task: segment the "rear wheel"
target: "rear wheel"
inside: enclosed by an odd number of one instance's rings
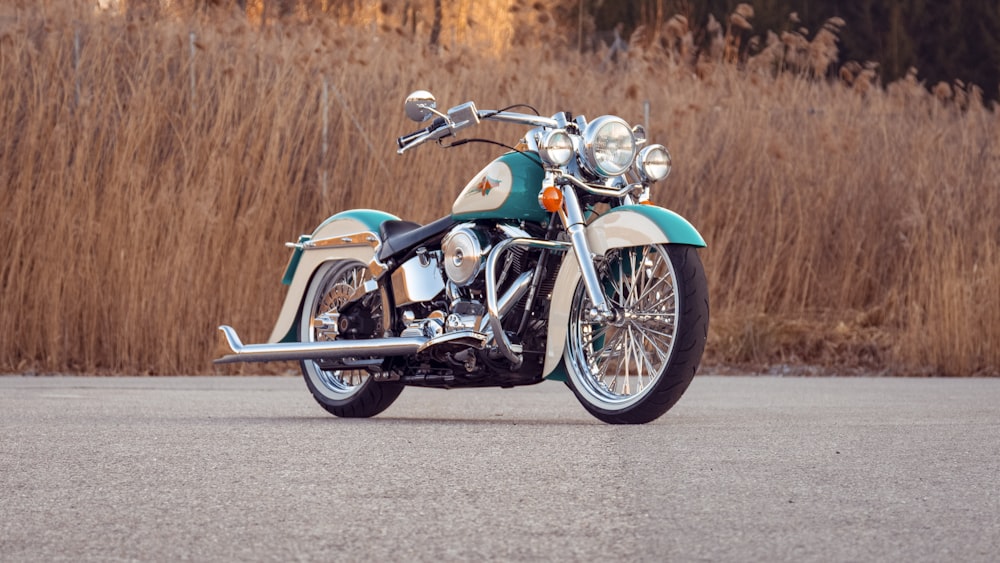
[[[367,369],[339,369],[319,360],[304,360],[299,363],[307,385],[316,401],[328,412],[341,417],[368,417],[376,415],[389,407],[402,391],[403,385],[391,382],[376,382]],[[361,262],[351,261],[326,262],[315,272],[303,302],[299,331],[300,342],[329,341],[347,337],[338,333],[341,309],[365,280],[367,269]],[[377,291],[353,306],[366,309],[353,317],[366,319],[366,329],[355,337],[370,338],[376,334],[381,335],[382,317],[382,303]]]
[[[708,292],[704,270],[695,248],[689,246],[656,244],[609,250],[598,266],[598,276],[616,318],[610,323],[594,323],[586,313],[592,306],[582,281],[577,286],[572,303],[564,359],[568,369],[570,386],[586,409],[596,417],[608,423],[637,424],[655,420],[675,404],[693,379],[705,347],[708,325]]]

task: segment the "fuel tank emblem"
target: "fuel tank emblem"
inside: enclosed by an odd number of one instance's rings
[[[492,178],[487,175],[483,177],[482,181],[478,184],[478,189],[482,196],[487,196],[491,190],[499,186],[502,180]]]
[[[502,208],[511,194],[513,186],[513,175],[510,167],[505,162],[497,160],[493,162],[472,178],[464,188],[452,207],[452,215],[492,213]]]

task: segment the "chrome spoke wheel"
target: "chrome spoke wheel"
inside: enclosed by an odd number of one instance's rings
[[[303,318],[303,330],[306,335],[304,341],[311,342],[332,341],[338,338],[338,322],[340,318],[340,310],[363,284],[367,270],[362,264],[357,263],[331,270],[319,286],[311,313],[308,318]],[[307,369],[324,388],[326,392],[339,399],[348,398],[360,389],[371,375],[365,370],[325,369],[321,361],[309,361]],[[372,311],[373,316],[381,317],[380,301],[376,311]]]
[[[354,261],[327,262],[318,268],[311,281],[302,305],[298,339],[303,342],[316,342],[374,337],[383,333],[383,306],[380,292],[371,293],[356,302],[355,297],[367,278],[368,270],[362,263]],[[389,407],[402,391],[402,384],[375,381],[368,369],[344,369],[343,361],[301,360],[300,365],[308,387],[319,404],[330,413],[343,417],[370,417]],[[379,369],[380,359],[376,358],[354,358],[362,362],[370,361],[372,369]]]
[[[581,390],[609,408],[622,407],[634,403],[651,390],[668,362],[675,338],[678,314],[674,270],[669,258],[656,245],[611,250],[599,268],[599,275],[609,303],[616,314],[616,319],[608,324],[596,324],[586,318],[586,313],[592,306],[583,285],[577,288],[570,319],[570,348],[575,369],[580,376]]]
[[[671,367],[680,355],[685,365],[690,358],[699,361],[704,340],[703,334],[695,355],[689,358],[677,350],[685,319],[694,328],[699,322],[702,333],[707,325],[707,294],[700,262],[692,248],[689,255],[687,250],[654,244],[609,250],[597,266],[598,278],[615,317],[608,323],[597,322],[588,314],[593,305],[582,282],[577,285],[570,314],[565,358],[570,384],[583,404],[597,416],[610,422],[648,422],[666,411],[680,395],[673,390],[681,380],[680,393],[687,386],[694,372],[680,376],[671,375]],[[685,304],[686,292],[693,299],[691,304]],[[661,398],[646,401],[659,393]],[[686,306],[692,314],[684,314]]]

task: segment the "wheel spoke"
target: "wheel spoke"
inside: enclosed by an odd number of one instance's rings
[[[635,305],[637,296],[637,289],[638,279],[640,274],[637,270],[637,265],[635,253],[632,249],[627,249],[626,252],[629,261],[628,292],[627,306],[632,307]]]
[[[603,350],[611,351],[620,350],[623,343],[624,343],[626,334],[625,331],[617,329],[611,333],[606,342]]]
[[[656,290],[648,290],[637,303],[636,309],[642,312],[655,312],[664,308],[672,308],[672,303],[674,296],[672,291],[665,295]]]
[[[644,301],[652,292],[661,286],[668,283],[670,284],[670,290],[667,297],[659,299],[657,302],[661,302],[673,296],[673,280],[668,276],[654,278],[654,282],[643,290],[639,298],[640,302]]]
[[[637,341],[631,327],[628,327],[629,336],[632,343],[631,347],[632,351],[630,358],[630,364],[634,362],[635,366],[635,381],[636,379],[635,392],[637,393],[641,392],[643,388],[642,380],[645,366],[641,359],[641,342]]]
[[[596,331],[592,328],[594,325],[590,324],[591,328],[589,335],[584,339],[583,344],[588,347],[596,341],[605,336],[607,332],[610,327],[609,325],[601,325]]]
[[[619,257],[612,262],[616,263],[618,271],[617,276],[610,272],[607,280],[613,288],[613,293],[618,296],[617,300],[619,304],[624,305],[624,301],[626,297],[622,282],[624,275],[621,258]]]
[[[641,331],[636,331],[640,333],[640,338],[642,342],[640,349],[642,353],[643,360],[646,364],[648,368],[648,374],[650,378],[657,371],[658,367],[664,364],[667,359],[667,357],[659,347]],[[651,352],[656,354],[655,361],[650,355]]]
[[[641,337],[646,345],[646,348],[656,353],[657,359],[656,363],[651,362],[651,365],[663,365],[669,357],[670,342],[660,341],[642,332]]]
[[[641,331],[643,337],[657,353],[658,359],[661,362],[665,362],[668,357],[668,353],[664,349],[659,346],[657,341],[653,338],[646,334],[646,331]]]
[[[607,380],[610,366],[611,367],[616,360],[610,356],[612,349],[607,346],[602,352],[602,354],[596,356],[593,360],[596,365],[596,369],[595,380],[603,382]],[[614,389],[616,378],[613,374],[613,378],[608,388]],[[604,354],[606,350],[608,354]],[[615,374],[618,372],[615,369]]]
[[[671,319],[676,315],[674,313],[670,313],[654,312],[644,310],[640,310],[635,315],[644,317],[661,318]]]
[[[627,329],[625,332],[624,344],[625,348],[624,361],[617,373],[616,374],[616,378],[619,372],[623,377],[623,382],[622,395],[628,395],[631,393],[629,383],[630,382],[631,344]]]
[[[653,328],[648,325],[641,325],[641,330],[648,335],[654,335],[659,337],[663,340],[672,341],[673,337],[673,332],[669,333],[660,331]]]
[[[640,339],[643,343],[640,347],[644,361],[647,367],[647,378],[650,384],[652,383],[653,377],[662,367],[665,363],[664,361],[666,358],[659,353],[659,350],[653,347],[656,352],[656,359],[654,360],[650,355],[650,347],[645,345],[645,343],[648,339],[640,330]]]
[[[606,380],[610,369],[614,366],[617,368],[613,371],[611,387],[613,387],[620,369],[621,363],[621,359],[624,355],[622,348],[623,343],[623,335],[622,331],[616,331],[612,336],[611,340],[607,342],[604,348],[599,354],[595,355],[593,361],[600,364],[598,366],[597,380],[602,381]]]

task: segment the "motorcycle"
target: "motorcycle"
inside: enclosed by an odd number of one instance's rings
[[[546,118],[526,104],[498,110],[480,110],[470,101],[441,112],[432,93],[417,90],[405,100],[407,117],[428,126],[397,139],[399,155],[432,141],[446,148],[477,141],[501,145],[509,150],[491,162],[462,189],[448,215],[423,226],[375,209],[340,211],[288,246],[293,250],[283,281],[289,288],[268,344],[244,344],[231,326],[220,327],[228,353],[216,363],[297,360],[310,393],[325,410],[340,417],[370,417],[387,409],[407,386],[443,388],[528,386],[547,380],[564,381],[587,411],[604,422],[635,424],[656,420],[678,401],[695,376],[706,342],[709,317],[707,282],[697,249],[706,245],[698,231],[680,215],[650,203],[650,186],[670,175],[672,160],[665,146],[647,143],[645,128],[608,114],[591,120],[562,111]],[[457,134],[485,120],[515,124],[530,128],[515,147],[483,139],[457,139]]]

